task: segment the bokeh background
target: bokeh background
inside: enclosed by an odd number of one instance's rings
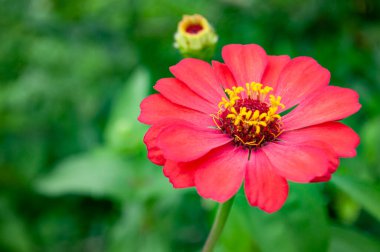
[[[234,0],[205,1],[196,0],[0,0],[0,251],[10,252],[49,251],[109,251],[114,252],[133,251],[199,251],[206,238],[215,213],[216,203],[201,199],[193,189],[175,190],[162,174],[161,169],[148,162],[142,138],[147,127],[137,122],[140,101],[153,91],[152,87],[157,79],[171,76],[167,68],[182,58],[172,45],[177,23],[184,14],[202,13],[213,25],[220,37],[214,59],[220,60],[221,46],[231,43],[259,43],[269,54],[308,55],[332,72],[332,84],[355,89],[360,95],[362,110],[344,121],[362,136],[357,158],[343,160],[338,171],[329,183],[317,184],[291,184],[290,197],[281,211],[270,215],[248,206],[243,193],[239,192],[223,234],[218,244],[217,251],[280,251],[380,252],[380,242],[380,2],[375,0],[353,0],[341,1],[319,0],[268,0],[264,1]]]

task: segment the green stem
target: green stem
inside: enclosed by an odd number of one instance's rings
[[[213,249],[218,239],[222,232],[229,214],[231,208],[234,200],[233,196],[231,199],[224,203],[219,205],[216,216],[214,220],[214,222],[208,237],[204,246],[202,250],[202,252],[209,252],[213,251]]]

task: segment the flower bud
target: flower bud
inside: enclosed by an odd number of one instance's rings
[[[181,21],[179,22],[177,31],[175,35],[175,41],[174,46],[179,49],[179,50],[184,57],[190,57],[204,59],[210,59],[213,55],[214,51],[218,38],[212,27],[204,17],[198,14],[193,15],[184,15]]]

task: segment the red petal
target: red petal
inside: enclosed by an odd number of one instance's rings
[[[199,96],[190,89],[182,82],[174,78],[163,78],[158,81],[154,87],[157,91],[161,93],[165,98],[176,104],[196,110],[207,113],[208,114],[215,113],[218,109],[217,105],[212,104],[208,101],[205,100]]]
[[[188,162],[201,157],[213,149],[232,141],[232,138],[220,132],[221,131],[198,127],[187,123],[174,123],[162,131],[159,135],[158,145],[162,150],[166,159],[181,162]]]
[[[267,65],[267,57],[266,53],[263,48],[257,45],[253,44],[245,45],[236,44],[232,44],[223,47],[222,52],[222,56],[229,69],[230,69],[234,77],[237,82],[236,85],[243,86],[247,83],[256,82],[261,82],[262,77],[265,69]]]
[[[245,191],[248,201],[252,206],[256,206],[268,213],[272,213],[280,209],[285,202],[288,194],[288,184],[285,179],[277,174],[272,165],[263,151],[259,150],[251,153],[251,159],[248,163],[245,178]]]
[[[159,122],[162,120],[167,120],[171,119],[182,120],[195,124],[205,126],[214,126],[215,124],[210,116],[206,114],[190,109],[177,105],[164,98],[161,94],[155,94],[149,96],[143,100],[140,106],[141,110],[138,120],[143,123],[148,124],[154,124]]]
[[[312,125],[318,124],[330,121],[340,120],[358,111],[361,106],[358,101],[358,94],[354,91],[350,89],[333,86],[328,86],[317,91],[316,94],[300,103],[293,111],[283,117],[284,129],[287,130],[297,129]]]
[[[175,77],[186,84],[188,87],[200,96],[209,101],[213,104],[219,104],[221,97],[225,97],[225,95],[222,87],[219,83],[217,78],[211,66],[207,63],[201,60],[189,58],[182,60],[174,66],[170,67],[170,70]]]
[[[224,89],[228,88],[230,89],[234,86],[236,86],[236,81],[233,76],[229,68],[224,64],[217,61],[212,61],[212,65],[215,72],[219,81],[223,87]]]
[[[320,88],[329,85],[330,75],[329,71],[321,66],[313,59],[309,57],[298,57],[293,59],[284,67],[278,80],[277,88],[274,94],[281,96],[282,98],[281,102],[286,106],[286,109],[289,109],[300,102],[308,96]]]
[[[245,171],[245,168],[248,161],[248,151],[240,148],[234,148],[232,145],[228,144],[211,152],[193,164],[198,168],[195,173],[195,184],[198,192],[202,197],[209,198],[221,203],[226,201],[236,194],[242,183]]]
[[[268,56],[268,64],[263,75],[261,83],[267,86],[271,86],[275,91],[277,87],[277,83],[281,72],[285,66],[290,60],[290,57],[286,55],[282,55],[280,56]]]
[[[149,160],[155,164],[161,166],[165,164],[166,159],[164,158],[162,150],[157,146],[157,136],[161,131],[164,128],[161,126],[153,125],[147,132],[144,137],[144,142],[147,147],[148,155]]]
[[[325,175],[329,172],[329,168],[337,164],[337,157],[333,155],[332,149],[320,142],[297,143],[289,141],[284,141],[280,143],[272,143],[262,148],[266,155],[269,159],[275,169],[277,170],[278,174],[289,180],[302,183],[309,182],[316,177]]]
[[[290,139],[294,142],[320,141],[331,146],[336,154],[341,157],[352,157],[356,156],[356,148],[359,144],[360,140],[359,136],[350,128],[342,123],[336,122],[329,122],[320,124],[301,129],[286,132],[281,135],[281,139],[289,140]]]
[[[330,180],[332,176],[329,172],[328,174],[325,174],[327,175],[317,177],[311,180],[311,182],[326,182]]]
[[[332,162],[330,166],[328,167],[328,171],[323,175],[322,176],[318,176],[312,179],[311,182],[325,182],[330,180],[332,176],[332,175],[337,169],[339,165],[339,159],[335,159],[336,162]],[[334,155],[332,154],[330,153],[330,155]]]
[[[168,177],[174,188],[185,188],[194,186],[194,179],[196,167],[192,167],[190,163],[179,163],[172,161],[168,160],[165,164],[163,171],[165,176]]]

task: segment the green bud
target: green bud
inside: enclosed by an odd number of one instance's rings
[[[181,21],[179,22],[177,31],[175,35],[175,41],[174,46],[179,49],[180,53],[185,57],[190,57],[208,60],[212,58],[214,51],[218,38],[212,27],[204,17],[198,14],[193,15],[184,15]]]

